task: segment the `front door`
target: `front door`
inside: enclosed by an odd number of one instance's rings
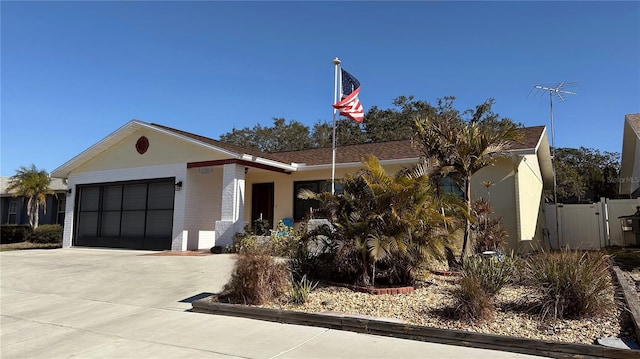
[[[251,221],[252,228],[254,224],[253,222],[258,219],[263,219],[269,221],[269,227],[274,228],[273,216],[274,200],[274,183],[263,183],[253,184],[252,189],[252,198]]]

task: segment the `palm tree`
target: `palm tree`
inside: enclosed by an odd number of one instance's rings
[[[51,179],[45,170],[39,170],[32,164],[29,168],[22,166],[16,171],[16,174],[9,179],[9,185],[7,189],[14,197],[21,196],[27,198],[27,214],[29,217],[29,224],[33,231],[37,229],[39,221],[39,211],[41,206],[46,214],[46,195],[55,193],[50,188]]]
[[[463,188],[465,206],[467,214],[465,220],[465,227],[462,250],[460,256],[460,263],[464,261],[468,245],[471,221],[471,177],[482,168],[494,164],[498,157],[504,156],[514,143],[522,141],[522,133],[516,124],[507,119],[497,120],[497,116],[491,110],[493,99],[477,106],[470,121],[466,122],[457,116],[450,118],[437,114],[430,117],[424,117],[416,119],[417,135],[426,162],[436,168],[439,172],[457,179]]]
[[[371,234],[367,243],[374,267],[379,262],[386,265],[389,269],[388,280],[412,285],[420,265],[424,264],[424,260],[429,257],[443,258],[444,249],[450,238],[449,228],[454,228],[453,218],[442,215],[439,209],[440,204],[434,194],[433,187],[429,185],[429,178],[425,168],[421,163],[414,167],[402,170],[393,175],[387,173],[374,156],[365,160],[366,172],[364,179],[376,199],[376,206],[372,220],[372,227],[377,230]]]
[[[341,181],[344,191],[340,194],[301,192],[299,198],[311,198],[319,200],[323,205],[323,210],[332,224],[334,231],[325,234],[332,238],[332,249],[335,260],[333,268],[356,277],[358,281],[366,285],[375,285],[376,278],[383,278],[390,284],[414,284],[419,267],[424,264],[427,257],[441,258],[450,237],[449,228],[453,228],[453,220],[440,212],[438,203],[422,165],[400,171],[394,175],[387,174],[375,156],[364,160],[365,169]],[[379,268],[384,268],[384,275],[380,274]]]

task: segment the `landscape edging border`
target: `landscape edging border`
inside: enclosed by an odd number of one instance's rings
[[[366,334],[376,335],[453,345],[496,350],[564,359],[580,356],[615,359],[638,358],[640,351],[585,344],[577,344],[521,338],[456,330],[452,330],[428,327],[353,316],[330,313],[310,313],[215,302],[211,296],[192,302],[192,312],[240,317],[289,324],[304,325],[349,331]]]
[[[633,296],[635,291],[628,282],[619,266],[612,266],[612,269],[615,275],[617,281],[622,291],[626,305],[629,310],[632,321],[634,326],[634,331],[636,340],[640,345],[640,304]]]

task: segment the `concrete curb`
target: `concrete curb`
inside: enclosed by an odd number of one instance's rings
[[[470,347],[495,350],[556,358],[608,358],[613,359],[640,358],[640,350],[627,350],[594,345],[563,343],[559,342],[536,340],[454,330],[448,330],[345,315],[318,313],[309,313],[222,303],[212,301],[212,296],[192,302],[193,312],[248,318],[281,323],[321,327],[367,334]]]

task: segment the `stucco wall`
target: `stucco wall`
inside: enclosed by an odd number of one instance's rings
[[[201,146],[189,143],[166,134],[149,129],[140,129],[133,134],[128,136],[120,142],[94,157],[74,170],[75,173],[86,172],[123,168],[136,168],[145,166],[162,165],[170,163],[182,163],[213,160],[223,159],[228,157]],[[135,147],[137,140],[142,136],[148,137],[149,142],[149,146],[147,151],[143,154],[139,154]]]

